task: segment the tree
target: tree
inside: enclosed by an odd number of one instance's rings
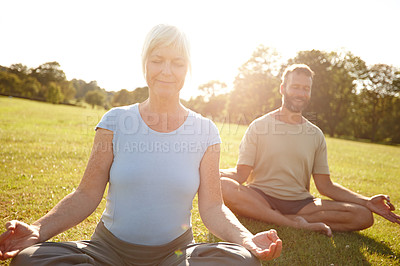
[[[386,114],[382,120],[381,127],[379,128],[379,132],[382,140],[387,142],[400,144],[400,122],[399,124],[400,118],[400,96],[388,96],[388,108]],[[398,86],[397,89],[400,89]]]
[[[123,89],[114,94],[112,101],[112,106],[122,106],[131,104],[134,102],[133,95],[128,91],[129,90]]]
[[[365,80],[363,80],[363,87],[359,96],[360,97],[358,113],[359,118],[359,123],[363,125],[363,130],[358,132],[362,137],[370,139],[374,141],[382,140],[389,137],[388,131],[382,130],[386,128],[383,123],[385,120],[390,121],[389,117],[393,115],[393,111],[397,115],[398,101],[398,93],[400,89],[398,86],[398,81],[400,78],[400,73],[398,69],[392,66],[384,64],[376,64],[368,67],[368,74]]]
[[[64,96],[62,93],[60,86],[54,82],[50,82],[48,85],[46,92],[46,101],[55,104],[57,104],[63,101],[64,97]]]
[[[185,104],[190,108],[200,113],[205,116],[211,117],[211,119],[215,120],[219,120],[223,118],[225,114],[225,110],[228,99],[228,94],[220,94],[227,86],[224,82],[221,82],[217,80],[213,80],[199,86],[198,89],[204,94],[196,97],[197,98],[192,98]]]
[[[212,97],[216,96],[216,94],[220,94],[222,90],[226,88],[228,86],[223,82],[221,82],[217,80],[213,80],[201,85],[200,85],[198,89],[203,92],[205,93],[205,99],[207,100],[211,98]]]
[[[149,93],[148,88],[147,86],[143,87],[139,87],[134,90],[131,94],[132,94],[132,103],[139,103],[144,101],[149,97]]]
[[[47,62],[34,69],[30,69],[30,75],[38,80],[41,84],[42,89],[39,91],[38,95],[40,98],[48,100],[48,95],[52,95],[55,91],[53,87],[52,92],[46,92],[51,86],[48,84],[52,83],[57,85],[60,89],[63,101],[64,99],[68,100],[72,98],[74,93],[67,84],[68,82],[66,79],[65,73],[60,69],[60,64],[57,62]]]
[[[226,94],[218,94],[220,95],[211,96],[208,100],[208,101],[204,103],[204,105],[202,109],[202,114],[206,116],[211,116],[211,119],[217,121],[225,121],[224,116],[225,118],[225,112],[224,112],[226,105],[228,101],[228,95]]]
[[[73,85],[70,81],[65,80],[58,83],[64,96],[64,101],[68,101],[73,99],[75,98],[76,90]]]
[[[326,92],[329,102],[329,109],[326,115],[326,122],[327,132],[330,136],[341,135],[354,135],[351,129],[353,125],[351,121],[354,115],[351,108],[356,100],[357,86],[357,81],[363,79],[367,70],[365,62],[358,57],[349,52],[340,52],[342,53],[332,52],[328,55],[331,65],[329,73],[331,77],[330,81],[331,83]]]
[[[76,93],[75,97],[79,99],[80,98],[84,98],[87,93],[87,92],[95,90],[101,90],[96,81],[92,81],[88,83],[82,80],[72,79],[74,80],[71,80],[72,85],[75,89]]]
[[[10,95],[20,95],[21,91],[21,81],[19,77],[15,74],[6,72],[0,71],[0,92],[1,94]]]
[[[23,79],[28,76],[31,72],[31,70],[26,66],[22,64],[18,63],[19,64],[12,64],[7,72],[15,74],[21,79]]]
[[[328,132],[332,136],[336,135],[347,136],[354,136],[356,129],[357,131],[356,120],[358,119],[357,108],[357,94],[359,93],[362,80],[366,78],[368,69],[365,62],[359,57],[354,55],[350,52],[346,51],[330,52],[330,59],[333,67],[332,71],[334,79],[333,81],[337,88],[332,99],[333,102],[330,104],[332,113],[328,118]]]
[[[57,62],[47,62],[32,70],[32,71],[31,75],[35,77],[40,83],[44,85],[48,85],[51,81],[52,82],[58,83],[66,80],[66,78],[65,74],[60,68],[60,64]]]
[[[234,89],[230,94],[227,111],[229,115],[230,121],[236,123],[247,124],[259,116],[266,113],[279,106],[280,99],[279,90],[280,81],[277,75],[278,75],[280,67],[280,57],[276,51],[270,48],[260,45],[255,51],[249,60],[239,68],[239,73],[236,77],[234,83]]]
[[[93,109],[95,105],[99,106],[103,106],[104,104],[105,98],[104,94],[99,91],[96,90],[87,92],[85,97],[85,101],[89,104],[91,104]]]
[[[193,98],[191,97],[188,101],[182,100],[181,100],[184,105],[188,108],[198,113],[203,114],[204,114],[203,110],[206,104],[206,103],[203,96],[199,95],[195,98]]]
[[[24,96],[30,98],[35,98],[39,93],[41,89],[41,84],[34,78],[30,76],[27,76],[22,82],[22,86],[21,84],[22,90],[22,96]]]
[[[121,106],[128,105],[140,102],[142,102],[148,98],[148,88],[147,86],[145,87],[139,87],[134,90],[135,91],[129,92],[128,90],[124,89],[121,90],[114,94],[114,95],[111,102],[112,106]]]

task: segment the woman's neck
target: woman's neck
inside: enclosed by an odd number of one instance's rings
[[[163,99],[151,98],[149,97],[143,104],[147,111],[153,113],[166,114],[164,113],[171,114],[175,114],[180,112],[183,108],[181,104],[179,99]]]
[[[175,100],[171,99],[160,99],[149,97],[146,101],[142,102],[139,106],[139,110],[142,118],[147,125],[152,129],[159,132],[170,132],[175,130],[181,126],[185,121],[188,114],[188,110],[180,103],[179,99]]]
[[[144,102],[142,103],[146,106],[146,110],[147,110],[152,113],[157,113],[161,114],[166,113],[171,114],[178,113],[184,109],[180,102],[180,100],[179,93],[170,95],[167,97],[162,97],[154,93],[149,89],[149,98]]]

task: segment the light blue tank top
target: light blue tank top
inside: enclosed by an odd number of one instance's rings
[[[161,133],[153,130],[145,124],[139,113],[138,104],[115,108],[106,113],[96,127],[113,131],[113,145],[114,159],[110,171],[110,176],[106,207],[102,217],[105,227],[121,240],[135,244],[148,245],[160,245],[168,243],[178,237],[191,227],[191,212],[193,199],[197,192],[200,180],[199,169],[201,160],[208,146],[216,144],[221,142],[218,131],[214,123],[198,114],[190,111],[186,120],[177,130],[167,133]]]

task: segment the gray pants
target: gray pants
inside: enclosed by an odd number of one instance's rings
[[[90,241],[61,242],[61,243],[50,242],[40,243],[25,249],[18,254],[12,261],[10,265],[14,266],[39,265],[55,265],[59,266],[70,265],[108,265],[112,266],[133,265],[143,266],[148,265],[230,265],[260,265],[259,260],[243,247],[236,244],[222,242],[220,243],[209,243],[197,244],[193,243],[193,237],[191,229],[187,231],[181,236],[167,244],[158,246],[147,246],[132,244],[121,240],[117,238],[109,231],[104,226],[100,221]]]

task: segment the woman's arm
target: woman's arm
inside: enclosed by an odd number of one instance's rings
[[[113,159],[112,142],[113,134],[111,131],[99,128],[96,133],[92,150],[87,166],[82,179],[77,189],[68,195],[63,199],[49,212],[31,225],[26,224],[18,221],[11,221],[6,224],[7,231],[0,236],[0,259],[6,259],[15,256],[22,249],[39,242],[43,242],[56,235],[80,223],[92,213],[96,209],[102,198],[109,178],[109,172]]]
[[[32,224],[39,227],[40,238],[40,242],[45,241],[54,236],[78,224],[88,217],[97,207],[101,201],[109,178],[109,171],[113,160],[112,141],[113,135],[111,131],[99,128],[96,133],[92,150],[89,160],[82,179],[77,189],[62,200],[48,213]]]
[[[282,248],[282,242],[277,236],[274,230],[267,232],[260,233],[255,236],[250,232],[241,224],[233,213],[224,205],[221,193],[221,187],[219,175],[219,166],[220,146],[217,144],[208,148],[202,159],[200,167],[200,185],[198,195],[199,212],[205,225],[213,234],[222,239],[228,241],[243,245],[259,258],[267,260],[275,258],[279,256]]]

